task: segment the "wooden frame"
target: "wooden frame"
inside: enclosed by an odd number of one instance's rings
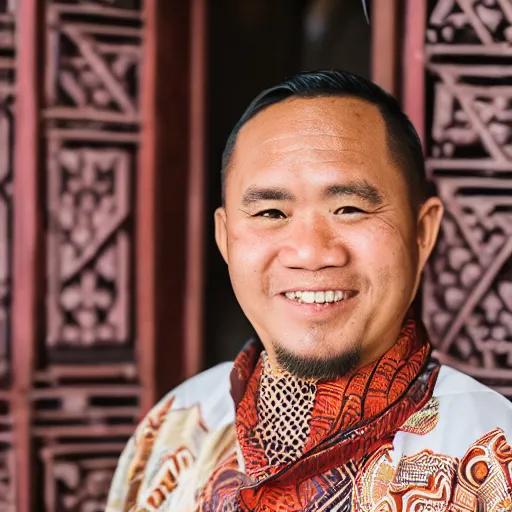
[[[372,39],[371,68],[372,80],[374,81],[397,98],[400,92],[399,81],[399,75],[400,57],[398,51],[398,37],[400,29],[399,22],[399,0],[373,0],[372,4],[371,21]]]
[[[16,67],[13,190],[12,261],[11,356],[8,381],[0,392],[7,422],[12,418],[12,432],[2,432],[2,441],[9,443],[15,466],[7,468],[14,490],[15,510],[23,512],[60,507],[58,464],[71,463],[85,470],[111,471],[125,439],[135,430],[136,422],[171,388],[200,370],[202,358],[204,153],[206,0],[143,0],[143,11],[91,4],[62,4],[57,0],[17,0]],[[74,359],[59,361],[60,323],[54,322],[56,334],[48,337],[48,318],[63,306],[59,294],[69,283],[62,284],[60,262],[47,266],[50,235],[55,256],[63,231],[58,224],[62,193],[57,185],[72,172],[57,160],[64,154],[76,160],[86,158],[95,172],[109,172],[124,194],[108,196],[109,201],[120,201],[119,211],[131,210],[111,230],[110,237],[90,251],[82,270],[92,276],[108,244],[113,245],[121,232],[121,248],[132,247],[135,258],[114,256],[118,265],[133,265],[135,284],[135,333],[129,341],[121,334],[118,341],[124,344],[116,360],[98,343],[90,352],[107,355],[107,360],[87,361],[87,343],[81,345]],[[88,77],[103,86],[98,97],[112,96],[102,107],[86,103],[90,83],[80,82],[82,66],[90,66]],[[68,83],[67,105],[61,106],[60,43],[66,38],[69,53],[64,57]],[[109,291],[120,311],[117,321],[124,321],[130,297],[113,282]],[[120,74],[132,65],[137,69],[139,48],[142,52],[139,94],[130,90],[132,74],[123,82]],[[91,445],[84,444],[85,433],[106,439],[95,462],[79,462],[91,454]],[[120,57],[118,75],[112,72],[103,52]],[[104,31],[126,37],[117,45],[101,39]],[[101,168],[110,157],[121,163],[119,172]],[[48,309],[48,280],[52,277],[52,308]],[[107,20],[95,26],[90,20],[91,15]],[[89,408],[101,415],[94,420],[88,418]],[[119,17],[128,26],[118,29],[115,22]],[[132,169],[127,163],[132,154],[137,156]],[[94,297],[95,290],[87,292],[87,301]],[[97,31],[84,36],[79,30]],[[105,123],[104,132],[94,123]],[[35,467],[42,468],[42,474],[36,474]],[[76,424],[57,423],[63,419]],[[133,204],[126,206],[131,193]],[[2,83],[2,93],[10,86]],[[118,270],[126,277],[127,269]],[[2,21],[12,16],[4,13]],[[118,110],[110,105],[120,103]]]
[[[41,191],[39,96],[38,86],[40,73],[37,49],[40,45],[40,24],[41,2],[37,0],[20,0],[18,8],[18,20],[23,20],[17,27],[19,44],[17,48],[16,89],[16,121],[14,155],[14,197],[24,198],[14,202],[13,258],[12,328],[12,407],[16,471],[15,475],[17,508],[18,512],[30,512],[34,502],[33,464],[33,455],[31,435],[31,397],[32,379],[35,366],[35,349],[39,335],[43,276],[44,268],[41,264],[43,251],[43,236]]]
[[[416,129],[425,149],[425,118],[424,114],[425,82],[425,46],[426,12],[427,8],[426,0],[407,0],[405,10],[405,38],[401,57],[403,69],[403,99],[402,103],[404,110],[410,118]]]

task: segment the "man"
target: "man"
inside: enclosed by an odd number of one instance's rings
[[[433,360],[427,335],[411,308],[425,264],[435,243],[443,211],[440,199],[428,194],[421,145],[415,130],[394,99],[372,83],[348,73],[329,71],[303,74],[265,91],[253,101],[229,137],[223,159],[223,206],[215,212],[216,241],[228,267],[235,295],[260,338],[249,343],[233,364],[222,364],[188,381],[166,396],[141,424],[121,457],[106,512],[151,511],[453,511],[512,511],[512,449],[506,440],[512,435],[512,406],[506,399],[468,377]]]

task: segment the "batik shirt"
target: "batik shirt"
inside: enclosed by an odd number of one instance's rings
[[[430,347],[422,327],[409,319],[394,346],[376,362],[333,381],[298,379],[282,371],[272,371],[259,342],[251,342],[233,363],[220,365],[186,382],[163,399],[140,425],[122,455],[113,481],[106,512],[266,511],[469,512],[493,512],[512,511],[512,449],[508,442],[512,435],[512,405],[504,397],[453,369],[438,365],[430,356]]]

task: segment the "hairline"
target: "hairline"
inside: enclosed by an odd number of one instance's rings
[[[222,203],[225,207],[225,193],[227,176],[232,163],[233,157],[240,132],[246,124],[263,112],[275,105],[295,100],[312,100],[326,98],[356,99],[377,108],[382,118],[384,124],[387,150],[390,162],[397,168],[412,196],[410,201],[413,212],[416,213],[428,194],[424,191],[410,183],[411,173],[406,170],[405,166],[414,159],[411,154],[405,155],[405,151],[410,152],[406,140],[397,140],[396,128],[391,126],[396,121],[382,102],[367,97],[363,94],[325,89],[324,90],[286,91],[288,95],[278,99],[260,108],[256,105],[248,115],[246,111],[230,134],[223,154],[221,174],[222,196]],[[393,151],[393,145],[401,146],[400,151]],[[264,93],[257,98],[264,99]]]

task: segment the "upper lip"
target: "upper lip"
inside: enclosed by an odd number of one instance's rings
[[[317,292],[315,291],[328,291],[330,290],[335,291],[339,290],[340,291],[357,291],[350,287],[343,286],[339,287],[338,286],[334,287],[330,286],[320,286],[316,285],[314,286],[305,286],[303,287],[297,286],[283,290],[278,293],[283,294],[290,292],[305,291]]]

